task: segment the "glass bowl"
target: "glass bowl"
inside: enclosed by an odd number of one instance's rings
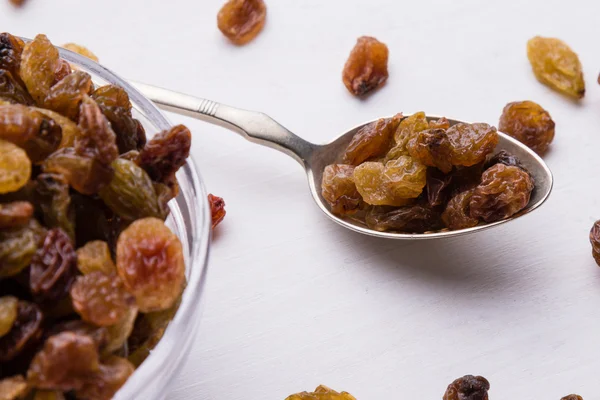
[[[201,310],[200,303],[206,276],[211,230],[211,216],[205,189],[191,156],[177,174],[180,187],[180,194],[169,203],[171,211],[167,224],[182,242],[186,266],[187,284],[182,296],[182,300],[174,318],[170,323],[162,338],[150,354],[115,396],[113,400],[130,400],[134,399],[155,400],[166,398],[169,385],[181,367],[199,328]],[[104,67],[86,58],[67,50],[59,49],[62,58],[91,75],[96,86],[114,84],[123,88],[128,92],[133,108],[133,115],[143,124],[149,139],[158,132],[168,129],[172,126],[158,108],[125,81]]]

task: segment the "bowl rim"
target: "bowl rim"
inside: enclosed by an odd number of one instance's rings
[[[163,336],[147,358],[114,396],[112,400],[119,400],[163,398],[173,376],[188,354],[199,325],[201,309],[200,304],[206,278],[210,251],[211,233],[211,215],[204,184],[191,153],[185,164],[178,173],[184,173],[191,181],[191,196],[190,207],[194,207],[198,218],[191,221],[193,229],[187,232],[189,244],[189,260],[187,285],[183,292],[180,305],[174,317],[169,324]],[[128,94],[132,103],[159,131],[171,128],[172,124],[154,104],[125,80],[107,68],[88,58],[66,49],[55,46],[62,58],[71,63],[82,67],[106,82],[122,87]],[[27,42],[32,39],[21,38]]]

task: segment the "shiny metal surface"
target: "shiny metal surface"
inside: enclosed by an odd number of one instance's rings
[[[236,108],[207,100],[140,83],[130,82],[138,90],[162,109],[198,119],[227,128],[240,134],[252,142],[276,149],[292,157],[300,163],[306,171],[312,196],[319,207],[330,219],[351,230],[371,236],[394,239],[415,240],[433,239],[451,237],[478,232],[506,223],[534,211],[544,203],[550,194],[553,186],[553,176],[546,164],[538,155],[522,143],[503,133],[499,133],[500,139],[496,151],[505,150],[516,156],[534,177],[536,185],[528,205],[525,209],[505,220],[461,230],[436,232],[420,234],[412,234],[374,231],[358,221],[339,217],[331,213],[327,204],[321,195],[321,187],[322,173],[325,166],[335,162],[358,130],[371,121],[352,128],[328,144],[319,145],[308,142],[294,134],[265,114]],[[448,118],[451,124],[466,122]],[[428,119],[437,119],[439,116],[428,116]]]

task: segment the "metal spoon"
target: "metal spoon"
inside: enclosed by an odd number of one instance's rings
[[[308,142],[294,134],[265,114],[236,108],[211,101],[136,82],[131,82],[140,92],[164,110],[191,117],[224,127],[240,134],[250,141],[278,150],[292,157],[304,167],[307,175],[312,196],[319,207],[330,219],[347,228],[357,232],[372,236],[396,239],[432,239],[457,236],[481,231],[508,222],[533,211],[543,204],[550,194],[554,182],[551,172],[542,159],[525,145],[503,133],[499,134],[500,140],[496,150],[505,150],[517,157],[533,176],[535,180],[535,187],[529,203],[525,209],[507,219],[466,229],[419,234],[414,234],[374,231],[358,221],[343,218],[332,214],[327,203],[321,195],[321,185],[323,169],[328,165],[334,163],[343,152],[356,132],[371,121],[352,128],[328,144],[319,145]],[[462,121],[448,119],[451,125]],[[440,118],[436,116],[427,116],[429,120]]]

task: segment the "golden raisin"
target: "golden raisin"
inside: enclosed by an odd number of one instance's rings
[[[81,136],[81,132],[77,124],[68,118],[50,110],[39,108],[32,108],[55,122],[59,125],[62,131],[62,138],[60,143],[58,147],[61,148],[70,147],[74,147],[75,138]]]
[[[355,166],[340,164],[333,164],[325,167],[321,185],[323,198],[330,204],[332,212],[339,215],[347,215],[355,213],[359,209],[363,203],[362,198],[356,187],[353,176]]]
[[[486,379],[480,376],[467,375],[455,380],[449,385],[443,397],[443,400],[489,400],[488,392],[490,385]]]
[[[31,174],[31,162],[24,150],[9,142],[0,139],[0,194],[14,192],[22,188],[29,181]]]
[[[452,149],[451,154],[451,161],[452,165],[463,166],[472,166],[485,161],[487,155],[491,153],[497,145],[499,140],[496,128],[484,123],[475,123],[471,124],[463,123],[457,123],[445,131]]]
[[[138,307],[130,307],[123,318],[115,324],[107,327],[108,337],[108,342],[105,347],[103,354],[108,354],[120,349],[124,346],[133,329],[136,318],[138,315]]]
[[[392,143],[392,137],[403,117],[400,112],[392,118],[384,119],[379,119],[378,121],[370,123],[364,126],[356,132],[348,145],[343,156],[344,163],[355,166],[371,158],[384,155],[390,148]]]
[[[178,237],[158,218],[144,218],[134,222],[120,234],[117,244],[117,270],[126,287],[136,298],[137,304],[142,312],[155,311],[168,308],[176,301],[183,288],[185,276],[185,268],[181,243]]]
[[[5,335],[12,329],[13,325],[17,319],[18,313],[18,298],[11,296],[4,296],[0,298],[0,337]]]
[[[562,400],[582,400],[584,399],[580,396],[575,394],[572,394],[565,396],[560,399]]]
[[[289,396],[284,400],[356,400],[356,398],[350,394],[346,392],[342,392],[340,393],[323,385],[321,385],[316,388],[314,392],[303,392],[295,394]]]
[[[88,58],[96,62],[100,61],[99,60],[97,56],[95,54],[85,47],[77,44],[75,43],[68,43],[61,46],[61,47],[71,51]]]
[[[86,381],[82,388],[76,391],[77,398],[89,400],[105,400],[112,399],[114,395],[134,372],[135,367],[126,359],[115,356],[110,356],[102,361],[97,372]]]
[[[424,112],[418,112],[403,119],[400,123],[394,134],[395,145],[386,156],[386,161],[397,158],[402,155],[408,155],[407,145],[410,139],[412,139],[417,133],[428,129],[429,125]]]
[[[13,376],[0,380],[0,400],[16,400],[24,398],[29,390],[27,383],[24,378],[20,375]]]
[[[81,273],[85,275],[97,271],[109,274],[116,272],[116,268],[112,260],[108,244],[106,242],[97,240],[99,241],[90,241],[76,251],[77,255],[77,266]]]
[[[528,41],[527,46],[527,54],[536,78],[542,83],[561,93],[571,97],[579,99],[584,97],[585,93],[585,84],[583,76],[582,67],[578,56],[568,45],[559,39],[536,36]]]
[[[358,38],[357,42],[344,66],[343,75],[343,81],[349,92],[356,96],[362,96],[383,85],[388,78],[388,58],[389,54],[388,47],[383,43],[372,37],[363,36]]]
[[[473,190],[467,190],[451,198],[442,214],[442,219],[448,229],[455,230],[469,228],[478,225],[479,220],[470,216],[470,202],[473,194]]]
[[[544,154],[555,136],[555,124],[548,112],[535,102],[528,101],[508,103],[504,108],[499,123],[499,130],[513,137],[526,145],[540,155]]]
[[[407,149],[411,157],[423,164],[431,167],[435,167],[445,173],[449,173],[452,169],[452,147],[445,130],[441,129],[428,129],[417,133],[407,142]]]
[[[79,71],[75,71],[54,85],[50,90],[44,102],[44,107],[67,117],[76,122],[79,114],[80,105],[85,95],[89,93],[92,86],[91,76],[85,72]]]
[[[0,229],[19,227],[28,223],[32,216],[34,211],[33,206],[31,203],[23,201],[13,202],[4,204],[0,204]]]
[[[59,63],[59,55],[58,51],[52,44],[45,35],[37,35],[33,41],[26,44],[22,54],[20,70],[20,75],[29,92],[38,105],[42,105],[54,82],[55,78],[55,72]]]
[[[226,214],[225,205],[223,198],[209,194],[208,196],[208,200],[210,204],[211,211],[212,229],[214,229],[224,219]]]
[[[26,225],[10,229],[0,229],[0,278],[8,277],[16,275],[29,265],[34,255],[45,236],[45,229],[32,217]]]
[[[254,39],[260,32],[264,26],[266,18],[266,6],[263,0],[228,0],[223,6],[219,12],[217,18],[218,28],[227,38],[237,45],[243,45]]]
[[[97,161],[105,166],[109,166],[118,156],[118,149],[116,143],[116,136],[109,123],[94,100],[85,95],[81,105],[78,125],[81,131],[81,136],[75,139],[75,149],[77,154]]]
[[[75,311],[81,316],[83,320],[98,326],[109,326],[117,323],[124,318],[129,308],[135,305],[135,298],[125,290],[123,283],[116,273],[110,274],[105,274],[99,271],[95,271],[85,275],[77,277],[70,291],[71,297]]]

